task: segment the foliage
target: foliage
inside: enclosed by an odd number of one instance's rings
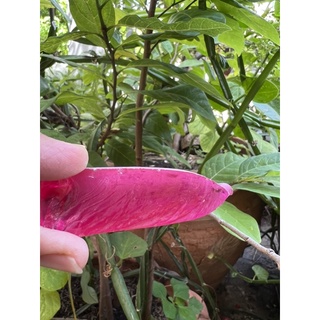
[[[42,267],[40,269],[40,318],[43,320],[50,320],[56,313],[60,308],[60,299],[59,294],[57,291],[65,286],[67,282],[69,277],[68,273],[60,271]]]
[[[168,295],[167,289],[162,283],[155,281],[153,283],[153,295],[156,297],[161,299],[165,315],[167,319],[174,320],[180,319],[191,320],[196,319],[197,316],[201,311],[203,307],[201,303],[194,297],[189,297],[189,288],[185,282],[172,278],[170,281],[173,291],[173,296]]]
[[[148,8],[141,1],[93,0],[84,1],[70,0],[69,6],[77,28],[68,30],[64,12],[66,6],[61,1],[51,1],[51,5],[56,7],[55,21],[59,20],[58,29],[54,32],[43,25],[47,18],[42,10],[40,78],[40,117],[41,131],[49,136],[66,141],[85,145],[89,153],[89,166],[143,166],[145,153],[151,152],[162,155],[173,167],[191,169],[186,157],[193,151],[202,156],[198,172],[218,182],[229,182],[235,190],[247,190],[257,193],[276,214],[280,215],[280,156],[280,74],[279,1],[214,0],[210,1],[150,1]],[[243,223],[243,213],[225,204],[215,213],[259,243],[258,225],[249,218]],[[188,134],[200,139],[198,150],[192,143],[187,150],[182,150],[174,144],[175,139]],[[117,261],[111,263],[114,282],[121,281]],[[147,283],[141,285],[142,292],[146,292],[148,277],[145,269],[140,275]],[[142,312],[138,317],[144,316],[148,305],[141,301]],[[76,44],[82,44],[82,51],[75,51],[71,48]],[[141,257],[142,262],[148,261],[148,249]],[[107,246],[103,252],[112,257],[112,249]],[[147,242],[150,249],[157,237],[151,238]],[[50,7],[47,2],[41,1],[42,9]],[[71,43],[69,53],[64,49]]]

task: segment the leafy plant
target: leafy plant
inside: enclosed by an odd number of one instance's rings
[[[68,4],[76,27],[68,31],[64,31],[68,23],[64,4],[57,1],[41,1],[41,9],[49,8],[59,14],[59,30],[49,30],[47,39],[41,41],[40,82],[40,116],[41,132],[57,139],[84,144],[89,152],[89,167],[116,166],[144,166],[145,155],[151,152],[161,155],[175,168],[191,169],[187,156],[195,152],[199,157],[197,169],[198,173],[216,181],[228,183],[236,190],[246,190],[258,194],[278,221],[280,216],[280,74],[279,1],[189,1],[151,0],[146,6],[139,1],[70,0]],[[211,214],[229,232],[253,245],[259,245],[261,239],[258,224],[232,205],[225,203]],[[152,259],[152,250],[147,250],[139,259],[143,267],[140,273],[141,313],[139,317],[148,317],[153,270],[148,268]],[[199,140],[198,148],[191,142],[186,149],[180,149],[181,138],[188,135]],[[100,240],[103,250],[98,248],[105,257],[100,261],[103,265],[113,254]],[[148,249],[159,239],[157,228],[149,234]],[[65,48],[69,43],[81,45],[83,50],[66,53]],[[89,284],[88,274],[83,274],[83,285]],[[117,262],[111,259],[113,270],[118,270]],[[270,256],[278,262],[279,257],[275,254]]]
[[[196,319],[197,315],[202,311],[203,305],[194,297],[189,297],[189,288],[185,282],[171,278],[170,282],[173,292],[172,296],[168,294],[167,288],[161,283],[157,281],[153,281],[153,295],[156,297],[161,299],[164,313],[167,319],[174,320],[183,319],[187,320],[191,320]]]
[[[57,312],[60,308],[60,298],[58,290],[62,288],[67,284],[69,277],[68,273],[48,268],[41,267],[40,270],[40,318],[43,320],[50,320]]]

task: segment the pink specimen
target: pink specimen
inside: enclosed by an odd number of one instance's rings
[[[42,181],[40,189],[41,211],[40,225],[44,227],[67,231],[80,236],[87,236],[104,233],[168,225],[196,219],[209,214],[224,202],[228,196],[232,194],[232,188],[226,184],[219,184],[201,175],[188,171],[172,169],[141,167],[116,167],[114,168],[88,168],[77,175],[70,178],[57,181]]]

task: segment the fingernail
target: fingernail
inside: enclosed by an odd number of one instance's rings
[[[78,274],[82,274],[83,271],[81,267],[79,266],[74,258],[66,255],[62,255],[54,254],[52,255],[42,255],[40,258],[41,264],[42,266],[50,268],[59,270]]]

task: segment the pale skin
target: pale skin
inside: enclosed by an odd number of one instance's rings
[[[84,239],[68,232],[61,231],[40,227],[40,262],[41,266],[68,272],[80,274],[87,263],[89,254],[88,247]],[[88,161],[88,154],[86,150],[83,146],[68,143],[53,139],[41,134],[40,137],[40,177],[41,181],[56,180],[72,176],[80,172],[86,168]]]

